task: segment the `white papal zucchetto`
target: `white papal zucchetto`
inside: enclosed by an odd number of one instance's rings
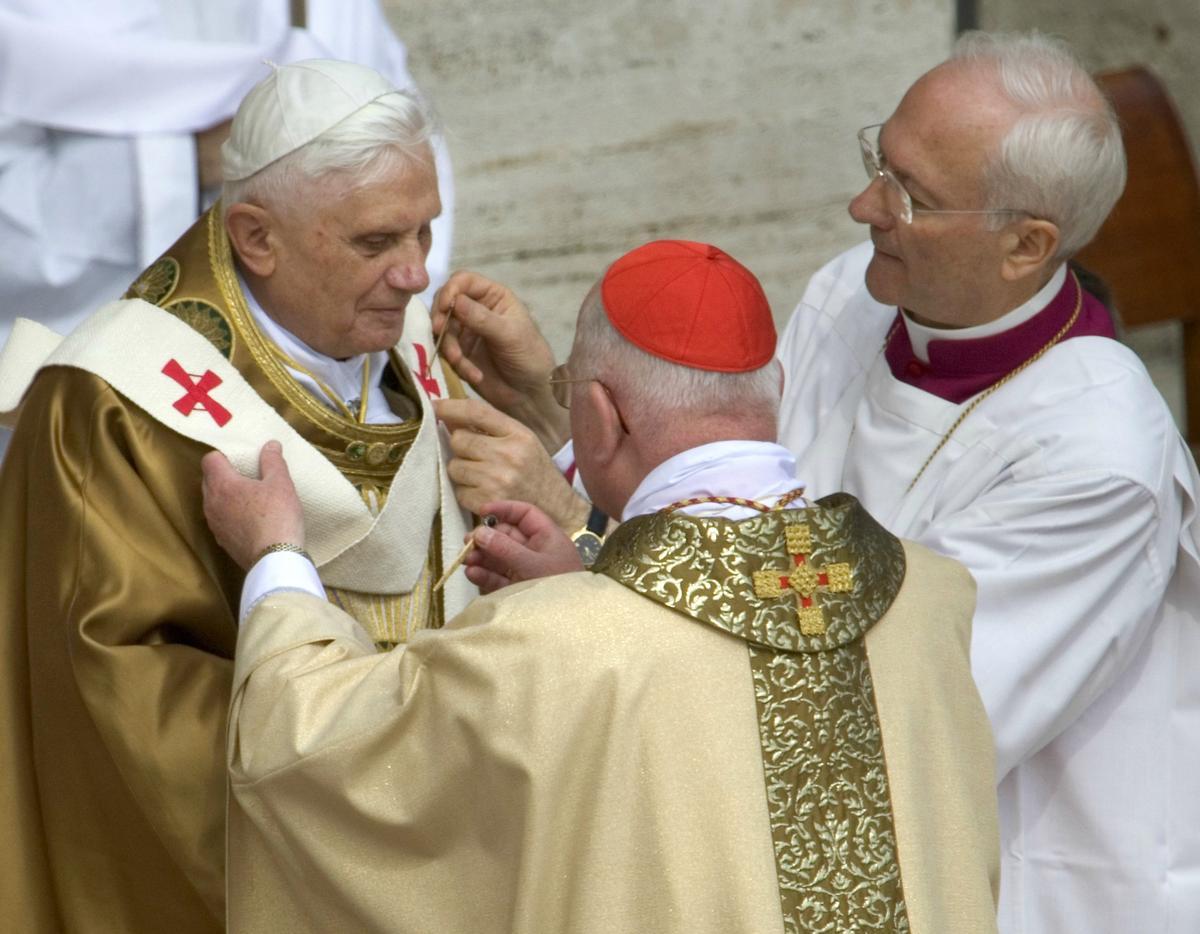
[[[338,60],[312,59],[279,66],[272,64],[272,73],[249,92],[240,105],[234,118],[230,137],[222,146],[222,170],[226,181],[237,181],[247,178],[279,159],[297,150],[376,99],[397,90],[387,78],[368,67]]]

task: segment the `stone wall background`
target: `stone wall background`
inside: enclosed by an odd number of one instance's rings
[[[409,50],[411,72],[432,97],[447,127],[457,186],[455,262],[511,284],[531,305],[560,356],[569,346],[577,304],[604,267],[624,251],[650,238],[675,237],[715,242],[752,268],[762,280],[779,323],[786,321],[809,276],[826,258],[864,235],[846,214],[845,205],[864,180],[854,135],[859,126],[885,118],[908,83],[946,54],[954,33],[954,4],[939,0],[612,0],[603,3],[533,0],[384,0],[391,20]]]
[[[779,324],[785,323],[809,276],[824,260],[864,236],[844,210],[863,180],[853,135],[860,126],[886,117],[910,81],[945,56],[954,37],[956,4],[950,0],[613,0],[600,4],[570,0],[383,0],[390,18],[409,50],[411,72],[433,98],[447,127],[457,186],[455,265],[481,271],[513,286],[529,302],[560,357],[569,346],[579,299],[606,264],[630,247],[658,236],[714,241],[750,266],[762,280]],[[982,29],[1039,29],[1067,37],[1092,70],[1146,62],[1165,79],[1195,143],[1200,139],[1200,52],[1200,0],[975,0],[975,18]],[[1130,335],[1178,417],[1182,407],[1178,329],[1169,325]]]

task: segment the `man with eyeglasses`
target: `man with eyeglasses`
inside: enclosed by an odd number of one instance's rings
[[[657,240],[614,261],[583,302],[568,367],[541,388],[568,403],[579,467],[598,505],[625,520],[585,574],[571,543],[543,512],[519,502],[485,504],[502,522],[477,530],[474,569],[490,571],[503,589],[386,656],[376,654],[362,629],[299,576],[264,589],[248,577],[230,721],[230,927],[238,931],[635,932],[706,934],[823,931],[983,934],[993,931],[998,860],[990,734],[968,667],[972,582],[959,565],[888,534],[847,496],[805,500],[791,453],[775,442],[779,379],[772,314],[756,277],[716,246]],[[266,450],[261,481],[241,477],[215,453],[205,460],[205,511],[214,533],[244,567],[269,543],[304,544],[304,521],[279,451]],[[576,570],[508,587],[514,566],[524,578]],[[501,555],[500,541],[520,553],[516,565]]]
[[[850,204],[850,215],[870,228],[870,241],[835,259],[814,276],[779,345],[786,378],[780,433],[814,490],[853,493],[890,530],[963,562],[979,583],[972,663],[995,733],[1003,847],[1000,928],[1010,934],[1200,931],[1200,677],[1200,548],[1197,544],[1197,472],[1164,404],[1135,355],[1116,341],[1106,309],[1083,289],[1067,261],[1092,238],[1124,188],[1125,163],[1118,125],[1094,82],[1063,46],[1044,37],[967,34],[949,60],[917,80],[885,123],[860,130],[858,142],[870,182]]]

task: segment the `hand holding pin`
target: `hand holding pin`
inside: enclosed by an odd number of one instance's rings
[[[442,588],[453,572],[462,565],[470,551],[475,547],[473,532],[466,544],[433,586],[432,591],[435,592]],[[482,524],[493,529],[498,523],[496,516],[489,514],[482,517]]]
[[[443,329],[436,339],[430,364],[431,367],[438,357],[440,352],[440,348],[442,343],[449,331],[454,307],[454,301],[452,298],[449,308],[448,313],[443,325]]]

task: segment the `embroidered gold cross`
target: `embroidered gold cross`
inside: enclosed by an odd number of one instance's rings
[[[755,594],[760,597],[781,597],[787,588],[796,592],[797,608],[801,633],[807,636],[823,635],[827,628],[822,608],[815,602],[818,592],[847,592],[851,590],[852,578],[851,565],[845,562],[829,564],[818,570],[808,564],[807,557],[812,551],[811,533],[808,524],[787,524],[785,528],[787,551],[793,557],[794,567],[790,573],[784,570],[768,569],[752,572]]]

